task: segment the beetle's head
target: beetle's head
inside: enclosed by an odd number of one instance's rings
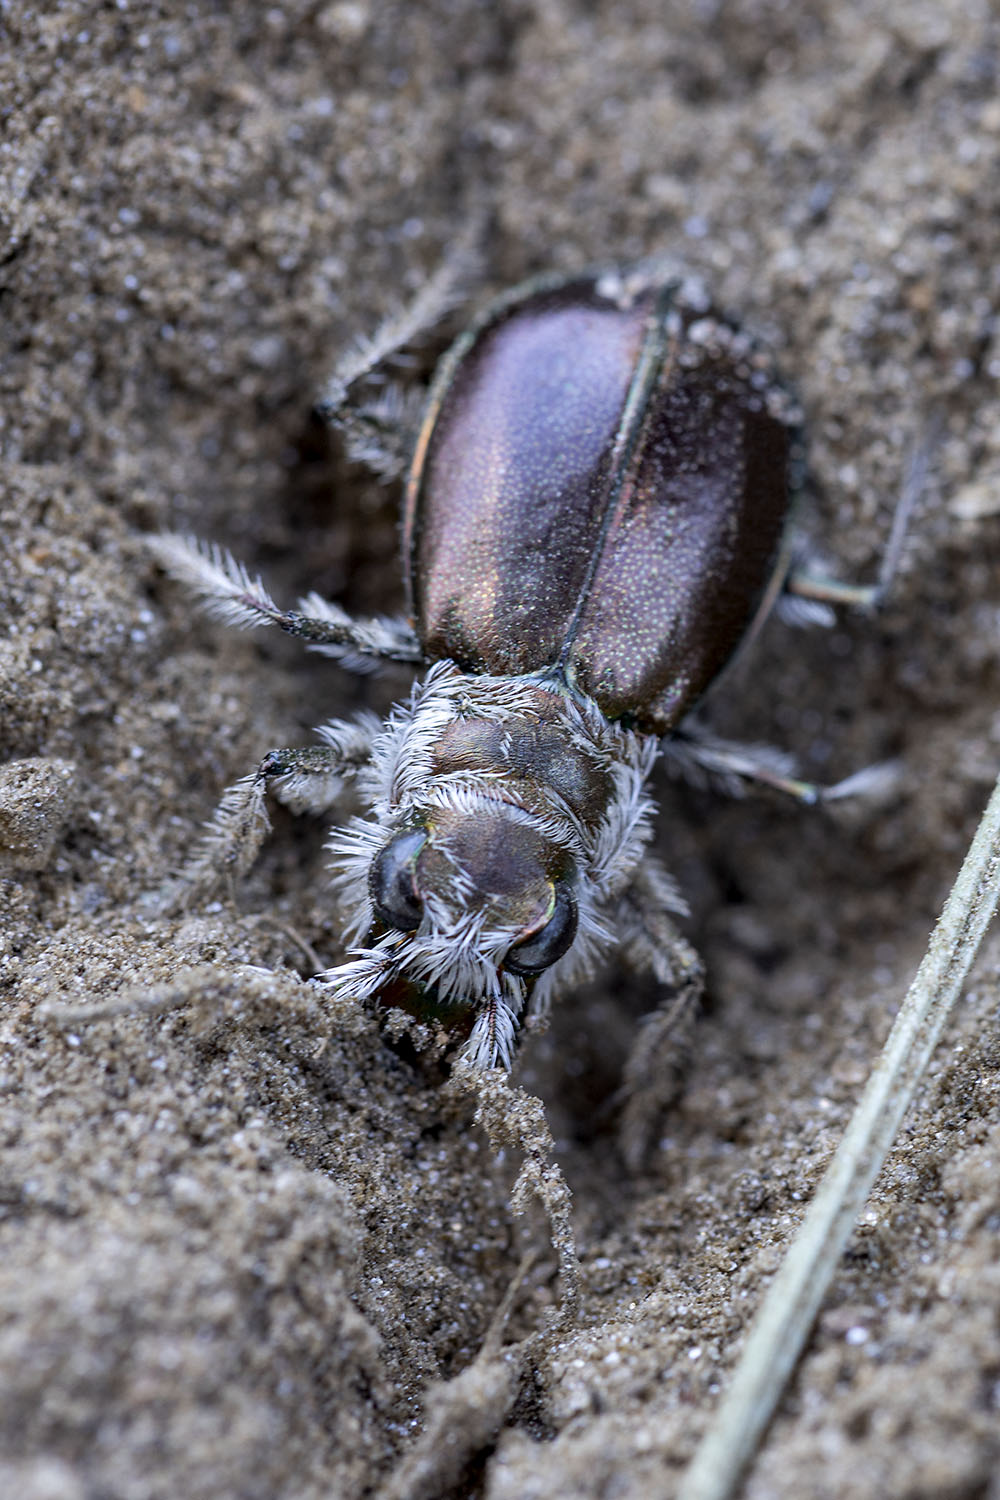
[[[655,743],[608,723],[597,707],[541,680],[464,675],[452,663],[437,663],[407,706],[389,719],[357,784],[369,813],[335,832],[330,841],[348,941],[356,945],[350,958],[322,977],[344,996],[438,1020],[449,1034],[467,1037],[466,1056],[478,1066],[510,1065],[517,1026],[530,996],[533,1011],[541,1014],[555,991],[584,980],[617,937],[614,912],[648,837],[651,804],[642,787],[655,755]]]
[[[488,811],[479,808],[472,814],[441,810],[431,824],[395,834],[373,859],[369,874],[369,892],[376,919],[386,931],[416,932],[424,925],[444,931],[477,925],[482,941],[494,953],[498,967],[521,977],[536,977],[564,955],[576,935],[578,915],[574,892],[575,874],[571,858],[530,824],[518,819],[514,809],[501,805]]]
[[[360,999],[372,996],[440,1020],[446,1029],[470,1034],[469,1054],[479,1065],[509,1064],[518,1017],[537,981],[572,949],[578,930],[578,874],[572,853],[551,838],[516,806],[484,799],[469,807],[438,806],[368,849],[365,948],[328,976],[343,991]]]

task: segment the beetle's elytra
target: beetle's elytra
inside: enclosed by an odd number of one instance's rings
[[[697,984],[698,962],[670,919],[684,905],[669,877],[646,852],[653,808],[644,786],[663,735],[674,735],[674,755],[698,766],[775,781],[774,763],[731,752],[678,726],[781,586],[796,414],[766,357],[746,336],[675,282],[610,274],[568,281],[538,281],[496,300],[441,361],[411,444],[404,517],[404,556],[410,619],[357,621],[313,596],[295,613],[279,610],[256,580],[218,551],[168,537],[155,543],[164,565],[198,590],[216,614],[238,624],[274,623],[349,664],[360,655],[412,661],[430,667],[408,701],[382,725],[370,717],[324,724],[317,749],[273,751],[227,794],[190,878],[204,880],[224,862],[244,866],[260,843],[267,789],[298,809],[328,811],[352,788],[363,810],[331,835],[336,893],[354,955],[319,978],[345,994],[410,1009],[466,1039],[466,1052],[478,1065],[509,1064],[516,1031],[529,1000],[536,1011],[583,979],[611,948],[673,989]],[[355,356],[333,376],[327,410],[367,455],[385,423],[386,403],[364,401],[370,375],[395,352],[391,338],[375,336],[364,368]]]
[[[411,610],[426,655],[453,660],[466,671],[511,675],[552,671],[596,702],[605,716],[663,734],[703,692],[742,637],[772,575],[788,509],[790,439],[787,398],[758,352],[737,329],[682,304],[677,286],[650,287],[621,304],[590,279],[512,296],[493,307],[445,359],[432,389],[407,487],[404,555]]]

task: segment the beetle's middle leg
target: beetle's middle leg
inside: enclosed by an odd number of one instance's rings
[[[661,1004],[642,1021],[624,1072],[620,1134],[621,1148],[631,1170],[638,1170],[649,1149],[660,1117],[679,1089],[693,1022],[704,985],[704,967],[697,953],[682,935],[669,913],[685,910],[673,882],[653,856],[646,856],[622,897],[615,918],[623,958],[635,974],[651,975],[667,992]]]
[[[282,610],[271,598],[259,577],[254,577],[227,552],[215,545],[199,543],[196,539],[174,535],[148,537],[147,544],[165,570],[199,596],[208,613],[228,624],[247,629],[269,623],[302,640],[312,649],[340,660],[345,666],[356,671],[371,670],[375,659],[420,663],[423,653],[412,629],[404,618],[382,617],[354,620],[339,606],[313,593],[300,601],[300,610]]]
[[[809,805],[856,796],[879,797],[892,788],[899,777],[896,762],[872,765],[833,785],[823,785],[798,778],[792,757],[767,745],[746,745],[718,738],[692,719],[687,719],[662,740],[662,754],[667,767],[696,784],[713,783],[731,795],[741,795],[746,782],[770,787]],[[933,422],[924,440],[915,449],[906,472],[876,582],[870,585],[849,584],[813,573],[801,556],[779,564],[772,590],[758,617],[758,624],[771,607],[791,624],[833,624],[837,605],[874,611],[883,604],[898,569],[912,512],[926,484],[927,472],[936,434]]]
[[[731,796],[742,797],[747,783],[771,788],[810,806],[856,796],[879,797],[891,790],[898,780],[898,762],[884,762],[866,767],[839,782],[828,785],[804,780],[796,776],[793,757],[769,745],[749,745],[720,738],[694,721],[687,721],[662,742],[662,756],[668,770],[699,786],[711,785]]]

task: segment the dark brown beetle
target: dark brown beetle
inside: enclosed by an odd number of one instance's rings
[[[371,656],[433,664],[409,701],[381,725],[370,717],[321,726],[322,748],[274,751],[226,795],[192,879],[251,860],[266,826],[266,788],[298,809],[328,810],[351,779],[366,813],[332,835],[337,890],[355,956],[319,978],[344,994],[429,1015],[467,1040],[466,1054],[481,1066],[510,1063],[516,1028],[530,998],[534,1012],[583,979],[612,947],[672,990],[697,988],[699,965],[670,918],[685,906],[669,876],[646,851],[653,808],[644,784],[665,735],[675,761],[730,778],[748,775],[811,798],[815,790],[787,779],[777,758],[721,745],[679,725],[786,582],[788,559],[784,542],[796,447],[794,408],[762,350],[689,288],[660,278],[608,275],[534,282],[497,300],[442,359],[423,411],[405,487],[404,555],[411,621],[355,620],[313,596],[295,614],[277,609],[260,584],[219,551],[169,537],[156,544],[165,566],[197,589],[217,615],[244,626],[270,621],[344,661]],[[357,402],[366,381],[415,330],[407,317],[344,362],[331,382],[325,410],[385,472],[393,455],[376,439],[397,407]]]

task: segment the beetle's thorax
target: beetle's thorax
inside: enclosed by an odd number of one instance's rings
[[[612,939],[609,911],[637,864],[648,836],[652,806],[643,787],[656,753],[656,741],[607,722],[595,704],[545,676],[507,678],[469,675],[447,662],[437,664],[406,705],[396,710],[376,740],[372,764],[358,784],[370,812],[333,836],[339,887],[354,939],[367,945],[329,976],[343,992],[359,998],[394,992],[392,981],[402,980],[432,992],[435,1008],[449,1012],[449,1024],[469,1019],[469,1053],[478,1063],[508,1062],[515,1026],[529,992],[536,1007],[546,1004],[554,987],[579,982]],[[390,844],[412,858],[403,868],[419,904],[412,931],[387,930],[372,899],[369,875]],[[554,893],[564,890],[574,905],[574,934],[564,954],[537,976],[504,962],[552,917]]]

